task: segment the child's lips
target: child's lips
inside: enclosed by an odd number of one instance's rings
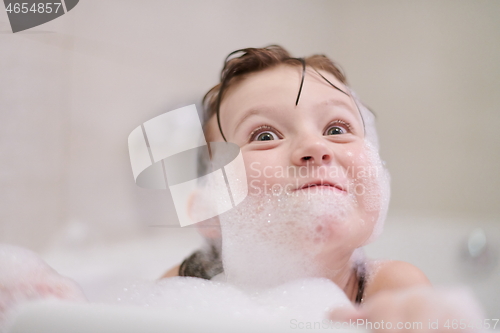
[[[325,181],[312,181],[314,182],[309,182],[297,188],[296,191],[301,190],[308,190],[314,187],[320,187],[323,189],[331,189],[331,190],[336,192],[347,193],[347,191],[341,186],[337,184],[331,182]]]

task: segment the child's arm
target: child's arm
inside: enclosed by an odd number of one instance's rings
[[[373,276],[367,285],[365,293],[365,301],[369,299],[374,295],[382,291],[401,289],[417,286],[431,286],[431,283],[421,270],[409,263],[401,261],[385,261],[381,262],[375,262],[370,267],[373,272]]]
[[[454,331],[469,332],[481,331],[467,325],[479,323],[483,316],[479,304],[467,289],[434,289],[424,274],[416,267],[408,263],[397,261],[390,261],[381,264],[375,271],[371,281],[367,286],[363,303],[356,311],[332,313],[332,319],[339,321],[346,321],[351,320],[355,321],[377,323],[380,331],[434,332],[450,332]],[[453,323],[467,323],[466,327],[452,327]],[[396,326],[401,325],[409,325],[401,329]]]

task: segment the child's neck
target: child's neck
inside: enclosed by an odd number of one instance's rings
[[[323,267],[327,267],[330,269],[323,271],[323,277],[327,278],[335,283],[339,287],[340,287],[351,301],[354,302],[356,297],[358,280],[357,282],[357,274],[355,268],[355,264],[359,259],[360,253],[353,251],[350,255],[346,255],[340,258],[338,257],[330,257],[321,264]]]

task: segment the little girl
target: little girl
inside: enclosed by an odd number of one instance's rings
[[[221,81],[204,96],[205,117],[204,128],[207,141],[224,141],[236,143],[241,149],[245,163],[249,192],[244,202],[230,212],[198,224],[200,231],[207,241],[207,246],[193,253],[180,265],[168,271],[163,277],[182,276],[222,279],[239,284],[266,287],[294,279],[308,277],[328,278],[340,287],[354,304],[362,304],[355,310],[337,311],[331,315],[335,319],[365,318],[371,320],[389,320],[418,319],[426,323],[432,318],[476,318],[478,312],[466,304],[476,304],[467,296],[433,290],[425,275],[413,265],[399,261],[372,262],[364,258],[361,248],[381,234],[389,200],[389,178],[378,153],[378,142],[372,113],[360,103],[346,84],[346,77],[326,56],[316,55],[306,58],[292,58],[287,51],[277,45],[264,48],[249,48],[233,52],[228,56],[221,74]],[[195,196],[190,206],[190,211],[195,211],[200,198]]]

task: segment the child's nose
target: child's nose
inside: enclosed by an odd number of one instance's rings
[[[292,163],[296,165],[303,165],[310,164],[321,165],[329,163],[333,157],[333,153],[328,145],[322,139],[316,138],[317,139],[308,138],[310,139],[301,140],[298,146],[293,150],[292,155]]]

